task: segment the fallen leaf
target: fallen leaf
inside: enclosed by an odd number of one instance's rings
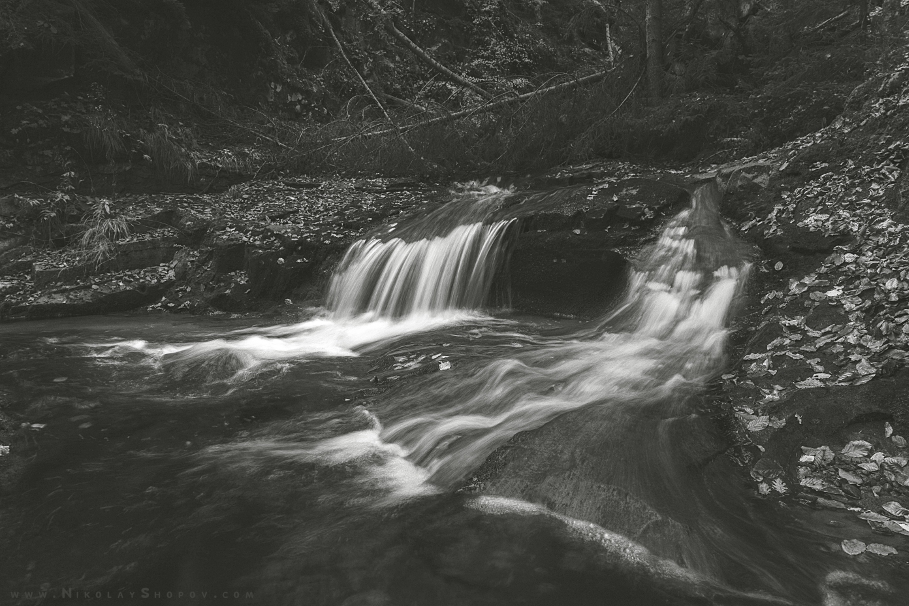
[[[803,446],[800,448],[804,453],[815,457],[815,461],[819,466],[833,461],[835,455],[829,447],[825,445],[815,448]]]
[[[814,490],[822,491],[826,487],[826,483],[823,479],[816,477],[807,477],[800,480],[800,485]]]
[[[900,448],[906,448],[907,442],[905,438],[901,436],[897,435],[892,435],[891,439],[896,446]]]
[[[846,505],[838,501],[829,499],[821,498],[817,498],[816,504],[826,507],[836,509],[847,509]]]
[[[902,535],[909,536],[909,523],[890,520],[886,522],[885,521],[884,525],[887,529]]]
[[[875,512],[869,511],[864,511],[858,515],[859,518],[865,520],[877,522],[884,523],[890,520],[890,519],[882,515]]]
[[[892,502],[885,503],[882,507],[886,512],[895,517],[905,517],[909,516],[909,509],[904,508],[900,503],[895,501],[890,501]]]
[[[863,483],[863,480],[859,477],[841,468],[838,468],[838,476],[846,480],[849,484],[859,485]]]
[[[866,471],[873,472],[879,470],[879,465],[875,462],[869,462],[865,463],[860,463],[858,466]]]
[[[884,425],[885,429],[885,438],[890,438],[893,433],[893,429],[890,423],[886,421]]]
[[[866,551],[874,554],[883,556],[894,555],[899,552],[894,548],[886,545],[875,543],[871,543],[866,546]]]
[[[439,369],[440,371],[449,370],[451,367],[451,363],[448,361],[444,361],[439,363]]]
[[[861,541],[852,539],[842,540],[841,546],[844,552],[852,556],[859,555],[866,550],[866,544]]]
[[[767,428],[769,424],[769,416],[760,416],[748,422],[746,428],[747,426],[748,431],[755,432],[760,431]]]
[[[844,456],[850,458],[858,458],[867,456],[868,452],[871,448],[871,444],[865,441],[859,440],[850,442],[840,451]]]
[[[777,478],[772,482],[772,488],[777,492],[781,494],[785,494],[788,490],[787,486],[781,479]]]

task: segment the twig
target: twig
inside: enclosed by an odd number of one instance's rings
[[[456,73],[432,57],[395,26],[390,17],[378,3],[376,0],[365,0],[371,7],[379,13],[380,17],[384,22],[386,28],[393,36],[399,40],[420,59],[432,68],[445,75],[452,80],[471,90],[486,99],[491,99],[492,95],[464,77]]]
[[[509,105],[529,100],[533,98],[567,90],[581,85],[599,81],[612,72],[614,68],[592,74],[573,80],[513,97],[503,99],[480,106],[463,110],[423,121],[404,127],[402,132],[408,132],[414,129],[436,124],[443,123],[478,114]],[[340,141],[358,137],[370,137],[386,135],[395,132],[393,128],[334,139]]]
[[[164,84],[160,79],[155,79],[154,82],[180,98],[208,112],[214,116],[240,129],[245,130],[288,150],[294,151],[292,147],[255,129],[248,127],[217,113],[201,104],[188,98]]]
[[[392,129],[388,132],[395,132],[400,140],[409,151],[415,156],[417,156],[415,151],[405,139],[401,130],[388,113],[386,109],[360,73],[352,63],[348,57],[329,20],[323,12],[318,11],[327,30],[338,48],[341,55],[344,60],[357,77],[360,83],[383,113],[387,120],[392,125]]]
[[[815,26],[809,29],[804,32],[806,34],[813,34],[818,32],[828,26],[832,25],[846,17],[850,12],[848,9],[835,16],[826,20]]]

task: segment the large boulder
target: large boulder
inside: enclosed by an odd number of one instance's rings
[[[623,289],[626,275],[626,259],[637,252],[644,243],[653,238],[660,223],[688,203],[691,197],[685,188],[671,181],[647,178],[610,179],[609,180],[548,190],[519,193],[507,199],[493,219],[516,219],[521,224],[510,258],[510,283],[512,309],[525,312],[590,317],[602,313]]]

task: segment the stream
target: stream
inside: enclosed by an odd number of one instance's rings
[[[526,316],[490,305],[517,223],[485,220],[508,191],[487,186],[466,192],[439,212],[352,245],[331,282],[325,309],[305,310],[296,324],[268,325],[247,320],[164,316],[80,318],[0,326],[0,394],[33,425],[20,431],[31,453],[15,492],[2,497],[2,603],[84,602],[201,604],[213,601],[281,605],[730,604],[868,604],[905,580],[859,582],[849,561],[825,548],[836,530],[755,496],[744,472],[725,454],[731,445],[704,387],[724,370],[728,328],[751,271],[742,247],[718,216],[716,188],[702,187],[634,261],[614,308],[593,322]],[[869,601],[842,601],[857,590]],[[368,380],[382,373],[381,390]]]

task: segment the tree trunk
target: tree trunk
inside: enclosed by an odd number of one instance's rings
[[[654,99],[661,98],[663,89],[663,58],[662,25],[662,0],[647,0],[645,25],[646,37],[647,68],[650,96]]]

